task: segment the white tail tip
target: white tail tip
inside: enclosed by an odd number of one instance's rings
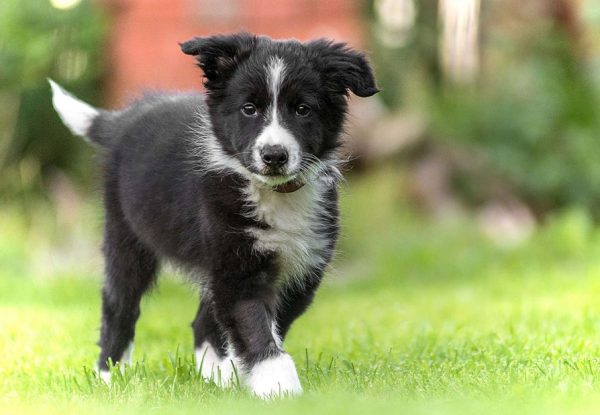
[[[86,138],[90,128],[95,118],[99,114],[98,110],[86,103],[76,98],[61,87],[52,80],[48,78],[53,94],[53,105],[64,124],[70,129],[73,134]]]

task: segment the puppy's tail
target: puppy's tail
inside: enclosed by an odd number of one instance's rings
[[[92,143],[103,147],[108,145],[105,135],[100,133],[100,126],[102,119],[109,115],[107,112],[93,107],[75,97],[49,78],[48,80],[52,89],[52,99],[53,105],[59,116],[63,122],[70,130],[75,135],[82,137]]]

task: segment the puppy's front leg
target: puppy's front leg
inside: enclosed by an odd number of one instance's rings
[[[274,332],[276,297],[273,287],[273,277],[266,271],[261,271],[253,275],[232,275],[214,284],[212,291],[216,317],[225,330],[233,350],[242,382],[256,395],[262,398],[299,394],[302,390],[294,363],[291,357],[280,348],[280,340]]]

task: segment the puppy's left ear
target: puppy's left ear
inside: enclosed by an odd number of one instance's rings
[[[319,69],[323,74],[329,88],[333,89],[333,92],[347,94],[347,90],[351,91],[356,95],[362,97],[369,97],[380,91],[377,87],[372,69],[364,54],[349,47],[344,43],[337,43],[324,39],[320,39],[308,43],[307,46],[313,56],[313,60]]]
[[[235,34],[204,37],[197,37],[180,44],[181,50],[186,54],[195,56],[198,62],[198,66],[203,70],[206,80],[205,86],[209,89],[216,89],[231,76],[240,63],[244,61],[251,53],[257,41],[257,37],[245,32],[241,32]]]

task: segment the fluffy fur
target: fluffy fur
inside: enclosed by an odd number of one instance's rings
[[[195,56],[205,75],[206,94],[154,94],[143,97],[120,111],[97,110],[78,100],[52,82],[54,107],[70,130],[97,145],[103,155],[105,223],[104,241],[105,275],[98,368],[105,376],[109,361],[118,362],[127,355],[126,351],[133,340],[141,297],[154,283],[161,260],[171,260],[187,268],[203,287],[200,307],[192,325],[199,369],[205,377],[225,386],[231,382],[233,361],[244,385],[261,398],[302,391],[292,359],[282,349],[283,341],[293,321],[309,306],[333,253],[338,233],[337,182],[336,152],[347,107],[348,90],[363,98],[377,92],[372,72],[364,56],[342,44],[319,40],[307,43],[278,41],[242,33],[193,39],[180,45],[184,53]]]

